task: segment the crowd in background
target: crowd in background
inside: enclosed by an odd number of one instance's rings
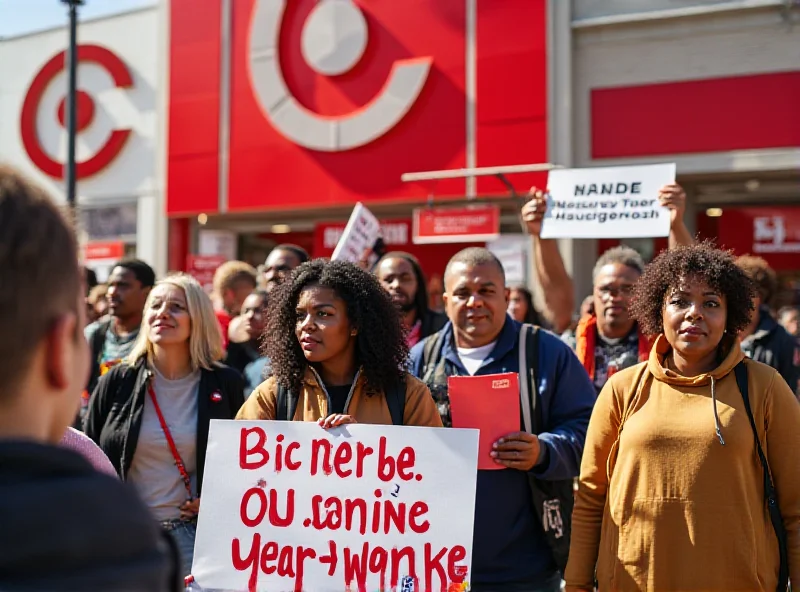
[[[574,319],[575,294],[555,241],[539,237],[547,205],[543,192],[534,189],[520,216],[532,238],[536,275],[543,294],[541,311],[526,286],[507,287],[504,266],[488,249],[470,247],[452,257],[444,273],[443,311],[434,310],[420,263],[408,253],[387,253],[372,267],[314,259],[296,245],[277,245],[260,270],[234,260],[218,268],[210,297],[188,274],[171,274],[159,279],[147,262],[120,260],[102,286],[79,268],[74,233],[46,194],[11,169],[0,169],[0,277],[0,330],[4,335],[0,400],[0,589],[175,590],[191,569],[204,474],[209,422],[213,419],[261,419],[317,422],[323,430],[354,423],[452,427],[447,377],[519,372],[521,393],[519,430],[494,442],[491,455],[502,471],[478,471],[471,581],[474,591],[541,592],[603,590],[772,590],[800,577],[800,480],[792,452],[800,446],[800,407],[794,394],[798,387],[797,310],[785,308],[773,317],[774,273],[762,259],[734,256],[708,243],[696,243],[684,226],[685,194],[677,184],[662,188],[658,200],[671,211],[670,248],[647,264],[634,249],[622,246],[602,254],[593,269],[593,290]]]

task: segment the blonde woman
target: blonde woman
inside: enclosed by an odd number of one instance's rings
[[[211,302],[198,283],[190,276],[178,274],[159,281],[148,296],[138,340],[129,356],[101,378],[91,398],[85,425],[85,433],[101,447],[123,480],[131,482],[162,526],[175,540],[180,550],[184,575],[188,575],[191,568],[210,419],[233,419],[243,403],[243,380],[237,372],[219,363],[223,356],[222,338]]]

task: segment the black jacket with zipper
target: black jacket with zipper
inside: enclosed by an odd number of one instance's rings
[[[134,367],[124,363],[114,367],[100,379],[91,397],[84,427],[85,434],[96,442],[108,457],[122,479],[126,479],[137,446],[147,389],[152,373],[143,357]],[[233,420],[244,401],[244,380],[238,372],[219,363],[211,370],[202,369],[198,393],[196,464],[198,496],[201,491],[208,438],[210,419]]]

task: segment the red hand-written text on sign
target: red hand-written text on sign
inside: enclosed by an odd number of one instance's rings
[[[410,577],[419,582],[423,592],[444,592],[449,582],[462,583],[467,575],[458,566],[466,557],[466,549],[462,546],[435,548],[429,543],[425,544],[422,570],[418,569],[416,553],[413,547],[408,546],[389,550],[380,545],[374,545],[366,542],[359,548],[353,549],[346,547],[342,550],[344,586],[362,592],[367,591],[367,580],[370,574],[379,575],[381,590],[397,588],[401,575]],[[314,549],[301,546],[282,546],[273,541],[262,542],[261,533],[255,533],[248,549],[238,538],[232,540],[231,555],[233,567],[239,571],[249,572],[248,590],[255,591],[260,573],[294,579],[293,591],[300,592],[303,588],[303,581],[308,562],[316,561],[330,566],[329,575],[334,576],[338,562],[337,547],[333,541],[328,541],[328,555],[323,555]],[[389,577],[388,588],[386,584],[387,573]]]
[[[330,475],[335,471],[340,478],[350,477],[353,469],[348,466],[353,459],[353,452],[351,444],[346,441],[339,443],[334,453],[334,446],[332,442],[326,439],[316,439],[312,441],[311,466],[310,474],[315,477],[320,471],[326,475]],[[355,478],[362,478],[364,474],[364,465],[366,458],[375,453],[373,448],[366,446],[360,442],[356,443],[355,464]]]
[[[268,493],[261,488],[257,486],[247,490],[242,498],[240,506],[240,518],[243,524],[248,527],[258,527],[267,515],[269,515],[268,522],[274,527],[287,527],[291,525],[294,519],[294,508],[295,492],[292,488],[287,491],[287,501],[284,516],[280,516],[278,505],[278,490],[270,489]],[[253,513],[253,506],[256,507]]]
[[[321,473],[328,475],[335,473],[338,477],[345,478],[351,476],[355,470],[355,478],[362,478],[365,473],[364,465],[367,458],[375,453],[374,449],[358,442],[354,453],[352,446],[347,440],[336,445],[328,439],[314,439],[312,443],[310,475],[315,476]],[[384,436],[379,441],[377,464],[377,475],[383,482],[390,482],[396,477],[403,481],[421,480],[421,475],[415,475],[413,470],[416,460],[415,451],[410,447],[403,448],[396,458],[387,453],[387,440]],[[355,467],[350,466],[355,461]]]
[[[239,464],[241,469],[248,470],[260,469],[269,463],[270,454],[266,447],[268,437],[265,431],[259,427],[241,428],[240,435]],[[279,474],[284,467],[292,472],[301,468],[301,462],[294,460],[293,453],[300,449],[300,443],[291,441],[287,446],[283,444],[284,436],[280,434],[275,438],[276,442],[274,453],[274,471]]]
[[[301,592],[303,588],[304,566],[305,559],[315,559],[317,555],[315,550],[303,547],[281,546],[274,542],[270,541],[261,546],[261,533],[255,533],[250,548],[246,557],[242,557],[242,548],[238,537],[232,541],[232,562],[235,569],[239,571],[245,571],[250,570],[250,576],[248,580],[248,591],[256,592],[259,570],[268,576],[277,572],[277,576],[295,578],[294,592]],[[272,564],[277,561],[276,565]]]
[[[320,494],[312,497],[312,519],[306,521],[306,525],[318,530],[338,530],[342,528],[347,531],[358,530],[362,536],[369,531],[374,534],[389,534],[393,526],[401,534],[406,534],[406,522],[413,533],[422,534],[428,532],[430,525],[429,520],[423,519],[429,510],[427,503],[420,501],[414,502],[408,510],[406,502],[396,504],[390,499],[379,501],[383,494],[379,489],[373,493],[377,499],[371,504],[360,498],[349,498],[329,497],[325,499]]]

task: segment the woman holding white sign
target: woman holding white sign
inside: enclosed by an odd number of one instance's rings
[[[236,419],[314,421],[326,429],[352,423],[441,427],[441,420],[428,388],[406,372],[408,349],[399,314],[388,294],[373,275],[348,262],[315,260],[297,268],[290,279],[271,293],[264,349],[272,364],[272,376],[256,388],[238,414]]]
[[[188,275],[178,274],[159,281],[149,294],[138,339],[125,362],[116,366],[101,378],[90,400],[85,427],[86,434],[99,445],[123,480],[131,482],[162,527],[175,540],[181,555],[183,576],[191,571],[210,419],[232,419],[244,400],[244,381],[238,372],[219,363],[224,354],[221,331],[209,298],[195,279]]]
[[[591,591],[596,577],[600,591],[787,590],[787,578],[800,583],[800,481],[795,454],[800,447],[800,404],[775,369],[746,358],[736,334],[749,322],[753,286],[729,254],[704,243],[664,252],[647,267],[635,287],[632,312],[646,334],[658,334],[648,361],[616,373],[605,385],[594,408],[587,435],[573,517],[571,547],[565,576],[568,592]]]

